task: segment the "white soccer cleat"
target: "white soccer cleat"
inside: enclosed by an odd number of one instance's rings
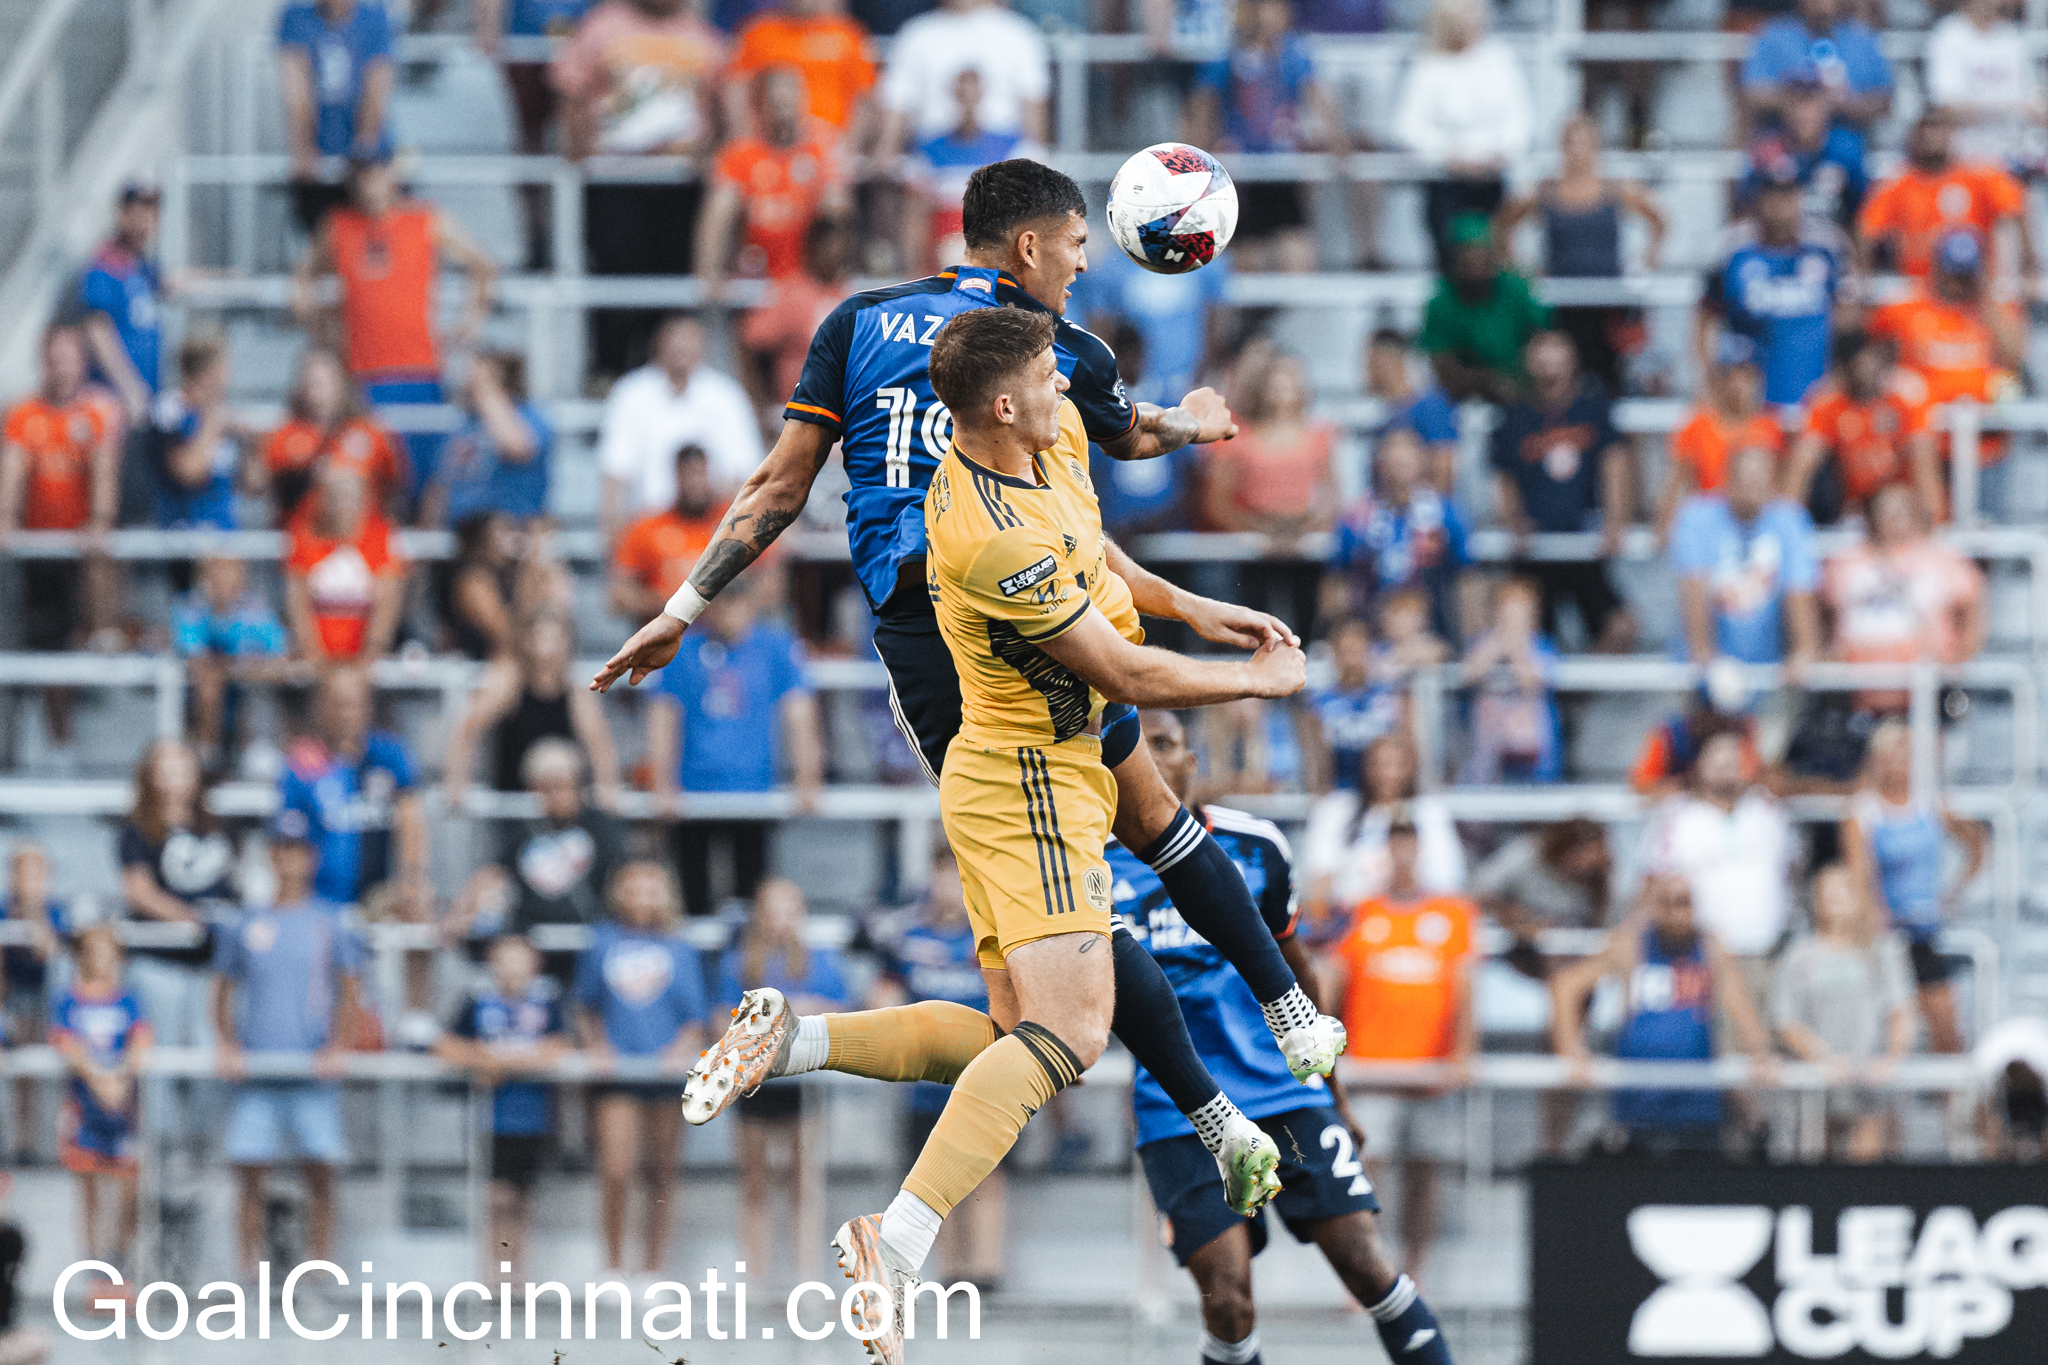
[[[839,1263],[849,1280],[882,1286],[889,1296],[888,1321],[881,1322],[881,1309],[871,1291],[856,1300],[854,1323],[862,1333],[881,1330],[862,1343],[872,1365],[904,1365],[904,1327],[911,1291],[917,1282],[916,1274],[892,1264],[881,1242],[882,1214],[857,1217],[842,1225],[833,1239]]]
[[[1221,1151],[1215,1155],[1225,1186],[1226,1204],[1241,1216],[1253,1216],[1282,1189],[1277,1172],[1280,1155],[1273,1139],[1253,1121],[1240,1114],[1234,1114],[1225,1124]]]
[[[1305,1081],[1312,1075],[1330,1076],[1347,1045],[1347,1033],[1343,1024],[1332,1016],[1318,1015],[1314,1023],[1290,1028],[1276,1040],[1292,1074],[1299,1080]]]
[[[797,1017],[782,994],[772,987],[746,991],[724,1035],[693,1064],[684,1085],[683,1114],[688,1123],[700,1126],[720,1114],[736,1099],[757,1089],[763,1082],[779,1074],[796,1032]]]

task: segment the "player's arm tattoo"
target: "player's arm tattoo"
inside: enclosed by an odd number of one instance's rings
[[[800,508],[769,507],[757,512],[729,512],[714,543],[706,550],[689,576],[689,581],[704,598],[712,598],[757,559],[800,514]]]
[[[1133,460],[1155,458],[1182,448],[1193,440],[1199,429],[1197,419],[1183,407],[1163,408],[1151,403],[1136,404],[1137,418],[1131,429],[1118,438],[1100,443],[1103,452],[1116,460]]]

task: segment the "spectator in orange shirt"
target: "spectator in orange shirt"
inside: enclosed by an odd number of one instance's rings
[[[1807,430],[1799,437],[1785,471],[1784,495],[1807,506],[1817,523],[1830,524],[1849,514],[1859,514],[1879,490],[1902,483],[1917,487],[1925,505],[1943,516],[1946,502],[1937,445],[1926,408],[1911,391],[1919,386],[1894,381],[1887,347],[1864,332],[1842,332],[1835,341],[1835,371],[1809,395]]]
[[[677,497],[672,507],[634,523],[618,541],[610,581],[609,602],[612,612],[625,620],[644,620],[658,612],[681,584],[711,541],[724,515],[725,507],[715,499],[705,450],[693,444],[680,447],[675,458]]]
[[[1865,269],[1891,269],[1924,279],[1935,269],[1934,254],[1938,239],[1957,229],[1973,230],[1984,243],[1993,242],[2000,223],[2016,222],[2019,239],[2019,269],[2023,277],[2032,280],[2039,267],[2023,186],[2004,170],[1988,165],[1956,165],[1951,158],[1953,115],[1946,110],[1931,109],[1918,120],[1908,138],[1908,167],[1900,177],[1879,187],[1865,203],[1858,220],[1861,261]]]
[[[736,138],[719,154],[697,229],[697,273],[710,299],[717,300],[728,269],[734,265],[734,228],[745,226],[736,264],[740,275],[778,279],[801,273],[806,236],[814,219],[844,215],[850,205],[843,170],[825,128],[806,115],[803,76],[794,66],[773,66],[753,81],[755,134]]]
[[[1670,440],[1670,470],[1659,498],[1657,525],[1660,537],[1668,535],[1671,521],[1687,496],[1721,489],[1732,452],[1755,446],[1780,454],[1786,437],[1779,417],[1763,403],[1764,383],[1753,340],[1735,332],[1722,333],[1706,388],[1708,402],[1696,408]]]
[[[805,238],[804,271],[772,282],[761,305],[747,313],[740,327],[740,376],[756,406],[778,421],[785,404],[796,388],[815,331],[832,310],[850,294],[855,245],[852,232],[842,219],[822,217],[811,222]]]
[[[327,331],[333,320],[314,294],[318,279],[331,272],[340,279],[338,331],[342,356],[372,405],[443,404],[441,339],[436,328],[435,290],[443,264],[463,270],[467,278],[469,299],[448,340],[458,349],[471,345],[490,311],[497,270],[494,261],[459,225],[431,204],[406,196],[389,161],[360,161],[351,166],[349,203],[327,214],[293,272],[293,315],[317,338]],[[446,435],[417,431],[405,436],[409,504],[415,502],[435,472]]]
[[[867,29],[844,12],[843,0],[786,0],[782,7],[753,15],[738,32],[727,76],[728,122],[731,127],[745,127],[744,91],[760,73],[777,66],[793,67],[803,76],[810,116],[859,141],[877,71],[866,52]]]
[[[1870,503],[1867,540],[1830,557],[1824,566],[1821,595],[1832,616],[1831,649],[1834,657],[1847,663],[1932,661],[1954,666],[1979,654],[1986,638],[1986,579],[1980,568],[1956,549],[1930,537],[1931,522],[1923,502],[1909,485],[1884,488]],[[1864,711],[1904,713],[1910,699],[1904,690],[1859,692],[1857,706]]]
[[[393,439],[366,416],[360,391],[334,352],[315,347],[302,353],[288,401],[288,420],[268,437],[254,470],[257,492],[269,491],[273,499],[276,525],[288,524],[322,465],[334,463],[362,475],[369,487],[372,508],[396,516],[405,486],[404,471]]]
[[[295,655],[315,662],[373,660],[388,654],[395,636],[404,595],[404,563],[391,543],[388,524],[368,509],[366,485],[361,475],[332,464],[322,467],[312,492],[288,531],[286,560],[286,616]]]
[[[2013,387],[2012,370],[2023,362],[2025,339],[2016,318],[2005,309],[1985,305],[1982,242],[1968,230],[1945,233],[1935,248],[1935,269],[1925,291],[1874,310],[1867,325],[1874,334],[1892,341],[1900,367],[1919,381],[1911,390],[1914,397],[1932,409],[1962,397],[1992,403]],[[2001,463],[2008,444],[2002,434],[1980,436],[1979,462],[1987,468]],[[1988,477],[1979,495],[1987,509],[2000,503],[1999,480]],[[1950,451],[1950,439],[1945,434],[1939,439],[1944,456]]]
[[[1239,416],[1241,432],[1234,440],[1209,448],[1206,512],[1217,529],[1228,531],[1261,531],[1282,539],[1329,528],[1334,519],[1336,494],[1332,478],[1332,456],[1336,433],[1330,424],[1307,415],[1312,397],[1302,360],[1292,354],[1276,351],[1245,375]]]
[[[1452,1083],[1420,1092],[1366,1096],[1354,1101],[1354,1110],[1369,1136],[1368,1157],[1378,1169],[1395,1156],[1402,1161],[1401,1241],[1411,1276],[1421,1274],[1437,1230],[1437,1163],[1459,1159],[1464,1130],[1451,1093],[1462,1088],[1478,1044],[1473,985],[1477,911],[1467,898],[1424,894],[1417,879],[1419,840],[1413,813],[1404,804],[1391,815],[1386,845],[1392,871],[1388,891],[1358,907],[1352,928],[1336,946],[1333,967],[1342,979],[1328,997],[1341,1000],[1350,1056],[1371,1061],[1440,1061],[1452,1065]]]
[[[16,529],[82,531],[96,537],[112,527],[118,506],[120,454],[115,442],[110,408],[87,391],[88,358],[84,333],[75,325],[48,327],[42,339],[42,376],[38,392],[9,409],[0,428],[0,548]],[[73,648],[97,627],[112,624],[116,594],[112,563],[104,554],[92,553],[80,560],[23,560],[20,608],[25,646],[41,652]],[[73,688],[45,688],[43,705],[52,746],[67,753],[72,743]]]

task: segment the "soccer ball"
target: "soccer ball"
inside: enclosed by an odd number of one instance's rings
[[[1217,160],[1203,149],[1179,142],[1162,142],[1133,155],[1123,164],[1112,183],[1106,214],[1112,237],[1129,258],[1148,271],[1167,274],[1187,273],[1207,264],[1227,246],[1237,224],[1238,204],[1233,182]]]

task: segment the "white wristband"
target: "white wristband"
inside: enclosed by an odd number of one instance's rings
[[[709,604],[709,600],[697,591],[687,580],[675,593],[664,607],[664,613],[681,621],[686,625],[692,624]]]

